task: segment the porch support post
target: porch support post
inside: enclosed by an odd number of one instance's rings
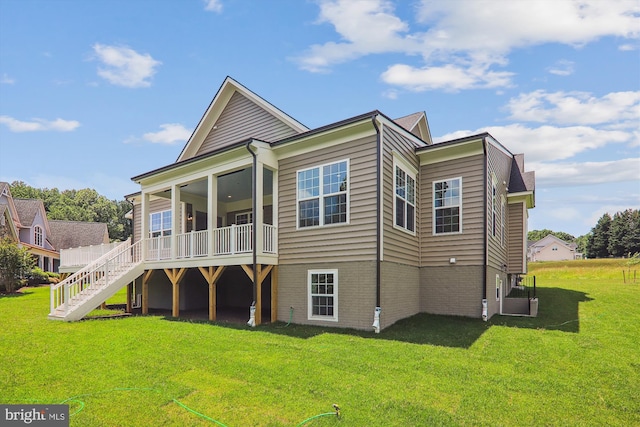
[[[263,237],[264,209],[264,193],[263,188],[264,166],[262,162],[258,160],[256,163],[256,187],[255,191],[256,203],[256,212],[254,213],[253,224],[253,232],[256,233],[256,249],[258,254],[262,254],[264,251]]]
[[[154,270],[146,270],[143,275],[142,284],[142,314],[148,314],[148,303],[149,297],[148,286],[149,282]]]
[[[126,308],[125,312],[127,313],[131,313],[132,311],[132,298],[133,286],[133,282],[129,282],[127,286]]]
[[[274,265],[271,271],[271,321],[272,323],[277,321],[277,298],[278,276],[278,266]]]
[[[147,255],[147,244],[149,236],[149,221],[150,199],[148,193],[143,192],[141,199],[141,235],[136,237],[142,240],[142,259],[146,261]]]
[[[221,275],[225,268],[225,266],[214,267],[214,266],[207,267],[197,267],[207,282],[209,286],[209,321],[215,321],[217,316],[216,297],[216,289],[217,281]]]
[[[181,269],[173,268],[171,269],[165,268],[164,271],[167,276],[172,283],[173,291],[172,317],[179,317],[179,285],[181,281],[184,277],[187,270],[186,268],[179,268]]]
[[[177,184],[173,184],[171,188],[171,202],[172,218],[171,216],[172,223],[171,238],[170,236],[171,244],[171,259],[176,259],[178,254],[177,247],[177,235],[180,234],[180,220],[181,216],[180,195],[180,186]]]
[[[208,179],[207,213],[208,212],[207,218],[208,242],[208,254],[211,258],[215,254],[214,239],[214,229],[217,228],[217,176],[209,174]]]
[[[272,265],[266,265],[264,269],[262,264],[257,264],[258,280],[254,285],[256,288],[256,306],[255,319],[256,325],[261,325],[261,312],[262,306],[261,302],[262,298],[262,283],[274,266]],[[241,265],[241,266],[249,278],[253,281],[253,269],[251,265]]]

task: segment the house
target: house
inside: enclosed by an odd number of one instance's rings
[[[424,111],[394,120],[376,110],[311,130],[228,76],[222,84],[175,163],[132,177],[141,190],[126,197],[133,203],[133,239],[80,274],[52,289],[51,319],[76,320],[128,283],[128,309],[139,306],[139,311],[170,310],[172,316],[201,311],[212,320],[237,310],[251,325],[278,320],[304,324],[370,329],[381,330],[398,320],[422,312],[488,319],[501,311],[502,302],[519,275],[527,273],[526,245],[527,211],[535,205],[534,172],[525,172],[523,155],[515,155],[488,133],[433,144]],[[95,291],[90,295],[83,290],[86,286]]]
[[[529,262],[544,261],[560,261],[567,260],[582,259],[582,254],[577,252],[577,244],[573,243],[568,243],[555,236],[550,234],[542,239],[532,243],[528,247],[527,257]]]
[[[107,223],[58,220],[50,220],[49,225],[51,232],[51,243],[60,251],[60,262],[59,271],[63,277],[82,268],[92,260],[104,254],[115,247],[115,244],[110,244],[108,228]]]
[[[12,197],[9,184],[5,182],[0,182],[0,237],[9,237],[21,246],[27,248],[36,260],[36,265],[45,271],[58,272],[61,266],[60,262],[61,258],[60,251],[69,248],[81,246],[85,247],[81,252],[86,253],[86,246],[109,244],[108,224],[72,221],[49,220],[43,202],[38,199],[24,199]],[[100,247],[96,250],[105,250]]]

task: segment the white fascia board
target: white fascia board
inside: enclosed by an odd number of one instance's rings
[[[535,195],[533,191],[525,191],[527,192],[509,193],[507,194],[507,198],[508,204],[512,204],[516,203],[525,202],[528,209],[535,208]]]
[[[427,151],[422,151],[417,154],[420,160],[420,165],[426,165],[464,158],[484,153],[483,138],[476,139],[455,144],[447,145],[445,143],[439,148],[437,144],[430,146],[431,148]]]
[[[177,182],[182,183],[203,179],[209,175],[229,172],[243,168],[252,164],[252,159],[250,154],[244,145],[243,146],[192,162],[163,171],[148,177],[142,178],[138,182],[144,190],[146,192],[169,188],[172,184]]]
[[[376,133],[370,118],[361,121],[343,126],[338,128],[330,129],[324,132],[307,136],[296,140],[272,147],[272,150],[278,159],[283,159],[298,155],[307,153],[318,149],[330,147],[365,137],[375,135]]]
[[[395,131],[401,134],[412,141],[417,147],[425,147],[429,145],[415,135],[393,121],[379,114],[376,116],[376,120],[381,123],[392,128]]]

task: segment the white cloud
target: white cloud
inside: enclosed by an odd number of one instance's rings
[[[31,119],[31,121],[21,121],[8,116],[0,116],[0,122],[8,127],[10,131],[15,132],[53,131],[66,132],[72,131],[79,127],[80,123],[74,120],[65,120],[58,118],[52,121],[36,118]]]
[[[156,72],[156,68],[162,63],[154,59],[148,54],[140,54],[128,47],[124,46],[111,46],[99,44],[92,46],[97,58],[103,66],[98,68],[98,75],[115,85],[134,88],[139,87],[147,87],[151,85],[149,80]]]
[[[621,51],[632,51],[637,49],[638,47],[637,45],[631,44],[623,44],[618,47],[618,49]]]
[[[334,26],[336,32],[341,35],[342,41],[314,45],[309,48],[308,52],[297,59],[302,69],[314,72],[328,71],[331,66],[366,55],[374,53],[394,52],[415,53],[420,52],[420,43],[415,37],[402,35],[409,30],[408,24],[395,16],[393,4],[387,0],[326,0],[320,2],[320,15],[317,23],[328,23]]]
[[[384,82],[418,92],[436,89],[442,89],[455,92],[463,89],[504,87],[511,85],[510,81],[513,73],[490,71],[485,68],[472,66],[465,68],[451,64],[442,66],[418,68],[402,64],[391,65],[381,76]]]
[[[0,84],[15,84],[15,79],[11,78],[7,73],[3,73],[1,77],[0,75]]]
[[[507,56],[513,49],[549,43],[557,43],[578,47],[609,35],[623,39],[637,39],[640,35],[640,4],[635,0],[613,0],[605,2],[598,0],[531,0],[524,2],[513,1],[477,0],[465,2],[422,0],[417,8],[415,28],[395,14],[394,4],[387,0],[319,0],[320,12],[318,23],[332,24],[340,39],[312,46],[301,56],[296,59],[302,69],[314,72],[327,72],[333,66],[365,55],[387,53],[400,53],[417,59],[391,65],[383,75],[384,82],[416,91],[435,89],[456,90],[472,88],[491,88],[511,85],[511,73],[495,69],[507,65]],[[562,75],[571,75],[573,64],[560,62],[548,71]],[[453,76],[445,75],[452,70]]]
[[[527,165],[527,169],[531,169],[535,170],[536,176],[536,184],[545,187],[559,187],[600,184],[604,183],[640,181],[640,158],[629,158],[617,160],[599,162],[545,163],[532,163]]]
[[[574,62],[566,60],[559,60],[551,67],[547,69],[549,73],[560,76],[568,76],[574,73]]]
[[[205,6],[205,10],[207,11],[211,11],[216,13],[220,13],[222,12],[223,6],[221,0],[204,0]]]
[[[535,122],[566,124],[598,124],[623,123],[623,127],[631,126],[636,129],[640,112],[640,91],[614,92],[599,98],[587,92],[558,92],[550,93],[542,90],[538,90],[533,92],[521,94],[517,97],[510,100],[506,107],[511,115],[508,119]]]
[[[151,132],[143,134],[143,139],[152,143],[171,144],[188,140],[192,132],[180,124],[171,123],[169,124],[164,124],[160,125],[161,130],[157,132]]]
[[[499,141],[503,142],[514,153],[526,153],[525,159],[527,163],[533,162],[556,161],[566,159],[585,151],[603,147],[609,144],[630,142],[634,137],[632,133],[618,130],[611,130],[597,129],[586,126],[559,127],[551,126],[543,126],[532,128],[519,124],[513,124],[506,126],[497,126],[478,129],[474,131],[464,130],[453,132],[434,139],[440,142],[459,138],[484,132],[488,132]]]

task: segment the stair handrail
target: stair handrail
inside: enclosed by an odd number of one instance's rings
[[[51,285],[50,292],[50,305],[51,315],[61,305],[65,305],[65,315],[69,309],[69,298],[83,291],[81,290],[71,295],[70,288],[88,278],[90,285],[94,280],[97,273],[104,272],[105,276],[108,274],[108,270],[109,261],[113,261],[126,252],[137,246],[132,252],[132,261],[135,256],[137,263],[142,260],[140,248],[140,240],[131,246],[131,239],[129,238],[113,249],[57,284]],[[60,288],[63,288],[65,294],[60,294]]]

